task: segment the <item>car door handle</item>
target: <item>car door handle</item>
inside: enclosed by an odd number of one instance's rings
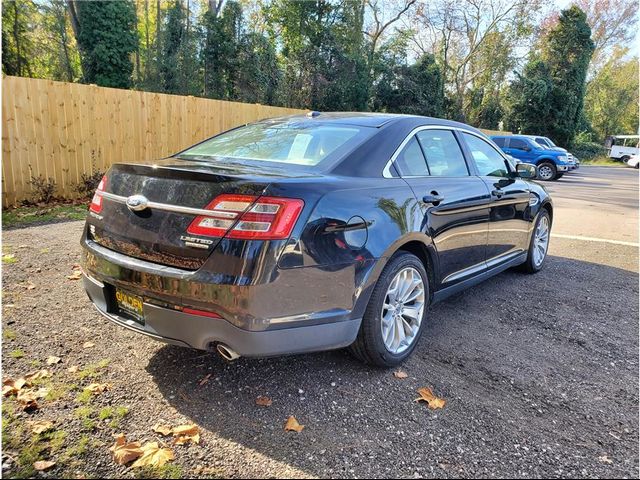
[[[492,194],[492,195],[499,198],[503,196],[505,193],[505,192],[499,189],[495,189],[491,192]]]
[[[438,204],[444,200],[444,196],[441,195],[434,191],[427,195],[423,196],[422,201],[425,203],[430,204],[434,204],[434,205]]]

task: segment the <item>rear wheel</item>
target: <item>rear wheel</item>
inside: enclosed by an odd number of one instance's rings
[[[383,270],[373,292],[362,321],[361,327],[355,342],[349,347],[353,355],[363,362],[379,366],[390,367],[400,364],[412,353],[423,331],[425,313],[429,298],[428,276],[420,259],[408,252],[399,252],[393,256]]]
[[[526,262],[522,265],[522,269],[528,273],[535,273],[539,271],[543,268],[546,258],[549,244],[551,225],[550,215],[546,209],[542,209],[538,215],[532,237],[530,243]]]
[[[622,163],[626,164],[627,162],[630,158],[630,157],[626,155],[622,157],[620,158],[622,159],[620,159]]]
[[[557,170],[554,164],[550,162],[542,162],[538,167],[538,178],[544,181],[551,181],[556,179]]]

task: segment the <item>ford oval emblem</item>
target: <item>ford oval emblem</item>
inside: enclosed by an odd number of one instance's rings
[[[148,206],[148,200],[145,196],[141,195],[132,195],[127,198],[126,203],[127,207],[132,211],[140,211],[145,210]]]

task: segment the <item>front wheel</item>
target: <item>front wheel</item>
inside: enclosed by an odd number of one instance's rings
[[[538,167],[538,178],[544,181],[551,181],[556,179],[557,174],[557,170],[554,164],[550,162],[542,162]]]
[[[542,209],[538,215],[532,237],[530,243],[526,262],[522,266],[524,271],[528,273],[536,273],[542,269],[547,255],[550,237],[551,223],[550,215],[546,209]]]
[[[397,366],[409,357],[418,342],[423,330],[425,313],[429,298],[428,276],[421,260],[411,253],[399,252],[392,257],[383,270],[373,292],[363,318],[359,333],[355,341],[350,347],[351,353],[362,362],[384,367]]]

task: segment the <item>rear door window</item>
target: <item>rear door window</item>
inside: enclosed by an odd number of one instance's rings
[[[413,136],[398,155],[395,160],[395,164],[401,176],[427,176],[429,174],[423,153],[417,141],[415,136]]]
[[[505,138],[494,138],[491,140],[493,140],[495,144],[502,148],[503,147],[505,146],[505,142],[506,142]]]
[[[448,130],[434,129],[428,129],[416,133],[426,157],[429,170],[432,176],[446,176],[451,177],[468,176],[469,172],[461,149],[452,131]]]
[[[510,139],[509,145],[511,149],[523,150],[523,151],[527,149],[528,148],[528,144],[524,141],[520,139]]]

